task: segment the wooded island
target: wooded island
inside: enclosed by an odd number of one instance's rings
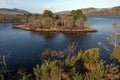
[[[88,23],[87,19],[84,14],[83,14],[81,10],[72,10],[69,15],[59,15],[55,14],[48,10],[45,10],[41,16],[33,16],[32,18],[32,15],[29,19],[28,23],[24,25],[20,25],[12,27],[14,28],[23,29],[25,30],[38,31],[61,31],[59,32],[64,31],[78,31],[82,32],[80,31],[85,32],[96,32],[96,30],[90,27],[89,23]]]

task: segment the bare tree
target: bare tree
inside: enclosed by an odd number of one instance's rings
[[[4,80],[4,75],[6,75],[7,74],[10,78],[11,74],[10,76],[10,71],[7,66],[7,58],[8,58],[10,54],[9,51],[7,55],[0,55],[0,64],[2,68],[1,67],[0,74],[0,79],[3,80]]]
[[[115,47],[120,45],[120,25],[114,22],[113,24],[112,24],[114,28],[114,32],[109,36],[107,38],[108,42],[114,46]]]
[[[113,26],[114,28],[115,34],[119,36],[120,34],[120,24],[114,23],[113,22]],[[114,26],[114,24],[115,24],[115,25]]]
[[[118,46],[120,46],[120,25],[114,22],[112,24],[114,31],[113,29],[113,33],[112,33],[107,37],[107,41],[112,45],[115,47]],[[102,47],[107,51],[111,53],[112,52],[109,47],[104,44],[103,42],[99,41],[98,40],[97,44]]]

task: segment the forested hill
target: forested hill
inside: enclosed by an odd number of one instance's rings
[[[116,6],[118,7],[108,8],[89,8],[81,9],[84,15],[89,16],[120,16],[120,6]],[[69,11],[64,11],[56,13],[57,14],[69,14],[71,12]]]

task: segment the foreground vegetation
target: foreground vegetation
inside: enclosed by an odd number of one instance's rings
[[[99,56],[100,54],[100,49],[98,48],[94,48],[86,50],[85,51],[79,50],[77,54],[75,54],[76,46],[76,44],[75,43],[68,45],[68,48],[62,51],[55,51],[50,49],[46,49],[45,51],[41,53],[40,57],[41,63],[42,61],[41,65],[37,64],[36,67],[33,68],[33,73],[27,73],[24,68],[21,67],[15,75],[11,75],[11,74],[12,73],[5,69],[0,71],[1,73],[0,80],[120,80],[120,66],[119,64],[117,65],[112,64],[112,62],[109,64],[107,64],[101,60]]]
[[[42,59],[43,57],[45,58],[41,60],[44,60],[41,66],[37,65],[36,68],[33,69],[36,76],[36,80],[119,80],[120,78],[120,73],[119,66],[116,66],[112,64],[105,65],[104,63],[106,62],[101,61],[99,56],[100,54],[100,49],[96,48],[92,48],[94,49],[90,49],[85,51],[79,51],[77,55],[74,55],[68,52],[64,52],[68,54],[69,55],[65,56],[67,55],[57,56],[63,53],[59,52],[57,52],[49,50],[49,49],[45,51],[42,55]],[[56,57],[56,59],[51,59],[55,57]]]

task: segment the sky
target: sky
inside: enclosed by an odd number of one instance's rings
[[[63,11],[68,10],[78,9],[85,8],[93,7],[98,8],[110,8],[116,6],[120,6],[120,0],[0,0],[0,8],[12,8],[10,9],[15,8],[26,10],[33,13],[41,13],[45,10],[47,9],[52,11],[55,12]]]

